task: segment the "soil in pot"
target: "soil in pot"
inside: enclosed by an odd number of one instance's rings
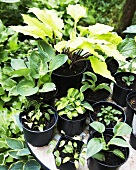
[[[60,161],[62,162],[65,157],[70,157],[70,160],[69,161],[65,163],[61,163],[59,167],[58,165],[57,167],[58,169],[63,170],[75,170],[76,168],[74,162],[75,160],[74,155],[75,152],[79,154],[80,154],[82,146],[83,146],[84,142],[77,140],[75,140],[67,136],[61,136],[61,137],[58,142],[53,152],[53,155],[55,151],[58,150],[60,154],[59,156],[60,156],[62,160]],[[75,141],[77,143],[77,147],[73,150],[74,153],[65,153],[62,151],[66,148],[65,147],[63,147],[67,145],[69,141],[71,141],[73,145]],[[61,141],[65,141],[65,145],[64,145],[60,147],[60,145]],[[55,154],[54,157],[55,158],[56,158]],[[74,149],[74,144],[73,147]]]
[[[118,72],[120,73],[116,73],[115,76],[116,83],[114,83],[113,89],[113,93],[112,98],[115,102],[121,106],[125,107],[126,105],[126,98],[129,93],[133,91],[136,91],[136,75],[132,73],[128,72]],[[130,75],[134,76],[134,79],[132,83],[128,86],[126,82],[122,80],[122,77],[127,76],[125,77],[129,77]]]
[[[39,121],[35,120],[38,118],[31,118],[34,119],[30,121],[30,117],[28,117],[28,113],[32,110],[27,110],[29,111],[25,112],[20,113],[19,118],[20,121],[22,125],[23,129],[24,136],[27,142],[34,146],[42,146],[47,145],[50,141],[52,139],[55,126],[58,120],[58,116],[55,109],[50,106],[48,107],[51,108],[54,113],[55,114],[50,114],[50,120],[46,118],[45,119],[44,113],[47,111],[43,109],[41,110],[43,114],[42,114],[38,120]],[[32,109],[33,111],[33,108],[29,108]],[[36,115],[35,113],[34,115]],[[28,124],[29,122],[29,126]]]
[[[127,121],[126,120],[126,117],[122,108],[119,106],[113,103],[104,101],[99,101],[101,102],[98,102],[94,104],[92,105],[94,106],[92,106],[94,110],[93,113],[91,110],[90,113],[90,120],[91,122],[96,121],[98,121],[102,123],[107,127],[105,128],[112,128],[116,125],[117,121],[112,121],[111,119],[110,124],[106,125],[106,123],[103,118],[101,121],[99,118],[101,118],[96,115],[101,112],[101,109],[102,107],[107,108],[109,106],[111,106],[113,111],[113,109],[114,109],[121,112],[123,114],[118,114],[114,115],[118,118],[118,121],[123,122]]]
[[[90,89],[89,89],[85,91],[84,94],[85,100],[89,102],[90,104],[94,104],[96,102],[103,100],[107,100],[110,94],[107,90],[103,89],[98,90],[94,92]]]
[[[81,82],[84,70],[85,71],[87,67],[87,66],[86,62],[78,62],[78,64],[74,64],[72,68],[71,69],[69,68],[70,66],[66,63],[61,67],[56,70],[52,73],[52,78],[56,83],[58,87],[58,91],[57,96],[58,98],[61,97],[65,96],[67,93],[67,91],[68,89],[73,87],[74,88],[78,88],[78,87]]]
[[[61,131],[64,131],[65,133],[65,135],[70,136],[80,135],[83,131],[85,126],[86,119],[88,115],[87,113],[85,114],[79,114],[79,116],[77,117],[73,117],[73,119],[72,120],[68,119],[66,115],[60,116],[58,116],[58,122],[57,127],[59,132],[61,133]]]
[[[87,162],[89,170],[118,170],[121,165],[125,163],[125,162],[128,158],[129,154],[129,148],[122,147],[120,146],[110,145],[110,150],[118,149],[124,154],[125,158],[125,159],[126,160],[122,159],[111,152],[108,152],[103,150],[100,152],[104,153],[105,157],[105,161],[100,161],[93,158],[92,157],[87,160]],[[106,142],[107,144],[110,140],[112,135],[107,133],[104,136]],[[96,131],[96,135],[97,134],[95,137],[99,137]]]

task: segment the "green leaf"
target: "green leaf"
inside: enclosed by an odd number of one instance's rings
[[[43,89],[39,89],[39,92],[47,92],[56,90],[56,85],[54,83],[50,82],[49,83],[45,83],[42,88]]]
[[[127,28],[124,32],[123,30],[123,33],[136,33],[136,25],[132,25],[128,27]]]
[[[87,102],[84,101],[84,103],[83,101],[81,105],[88,110],[94,111],[93,110],[93,109],[91,105]]]
[[[14,70],[17,70],[26,68],[26,67],[25,63],[23,59],[11,59],[11,65]]]
[[[41,168],[41,167],[37,161],[35,160],[28,160],[24,166],[24,169],[22,170],[31,170],[29,169],[36,170],[40,170]]]
[[[14,151],[16,150],[11,150],[7,153],[13,158],[23,160],[23,157],[17,155],[18,151],[19,150]]]
[[[109,143],[111,145],[115,145],[123,147],[129,147],[128,143],[124,140],[120,138],[112,138]]]
[[[62,163],[65,163],[69,161],[70,159],[70,157],[66,157],[64,158]]]
[[[123,136],[127,135],[131,133],[132,129],[129,125],[123,122],[118,122],[114,127],[113,131],[115,136]]]
[[[15,139],[11,138],[7,138],[6,140],[7,144],[10,148],[15,150],[19,150],[24,148],[24,146],[22,142],[22,141]]]
[[[0,165],[0,170],[8,170],[8,166],[4,165]]]
[[[99,74],[106,78],[110,79],[114,81],[114,79],[111,75],[110,71],[108,71],[107,66],[105,62],[101,61],[97,58],[91,56],[90,59],[91,65],[95,73]]]
[[[65,144],[65,140],[62,140],[60,143],[59,147],[61,147]]]
[[[4,153],[1,153],[0,156],[0,164],[3,164],[5,160],[4,155]]]
[[[79,165],[79,163],[76,159],[74,162],[76,169],[78,169]]]
[[[97,80],[97,76],[93,73],[88,71],[83,73],[85,74],[83,75],[86,75],[90,77],[89,80],[91,78],[95,83]]]
[[[9,170],[23,170],[24,163],[20,161],[19,161],[15,163],[12,163],[10,167],[9,166]]]
[[[112,152],[114,154],[119,157],[123,159],[125,159],[125,157],[123,153],[123,152],[118,149],[114,149]]]
[[[102,83],[98,85],[95,89],[96,91],[100,89],[104,89],[111,93],[111,89],[108,84],[104,83]]]
[[[18,50],[19,47],[17,43],[18,39],[18,34],[16,32],[15,34],[11,36],[8,40],[8,44],[10,48],[11,51],[15,51]]]
[[[80,18],[87,16],[86,15],[86,9],[79,4],[75,4],[77,5],[68,5],[67,10],[67,14],[71,15],[71,17],[76,21],[74,22],[78,22]]]
[[[89,157],[91,157],[102,150],[103,149],[103,145],[99,139],[97,138],[93,138],[88,142],[87,147],[87,155],[86,155],[88,160]]]
[[[55,161],[57,166],[60,166],[61,164],[61,157],[56,157]]]
[[[55,53],[53,49],[50,45],[43,41],[40,41],[39,39],[38,44],[38,49],[41,55],[45,56],[46,58],[47,56],[47,61],[50,61],[53,57],[54,59]]]
[[[18,83],[17,87],[17,91],[20,95],[25,96],[29,96],[34,94],[38,92],[38,87],[36,87],[38,86],[34,87],[34,82],[33,82],[29,80],[24,79]]]
[[[10,3],[15,3],[21,1],[19,0],[0,0],[1,2]]]
[[[30,69],[26,68],[24,68],[10,72],[10,74],[8,74],[12,77],[11,78],[15,77],[19,77],[24,76],[25,77],[30,73]]]
[[[24,148],[20,150],[17,152],[18,157],[19,156],[23,156],[28,155],[30,154],[30,150],[29,152],[28,148]]]
[[[104,124],[100,123],[102,122],[97,122],[95,121],[89,124],[92,128],[93,128],[100,133],[103,133],[105,131],[105,127]]]
[[[64,54],[61,54],[57,55],[53,58],[52,59],[49,64],[49,68],[51,71],[55,70],[61,66],[68,60],[68,56]]]
[[[3,87],[0,87],[0,95],[3,95],[5,93]]]
[[[91,157],[93,157],[93,158],[98,160],[101,161],[105,161],[105,155],[101,152],[97,153]]]

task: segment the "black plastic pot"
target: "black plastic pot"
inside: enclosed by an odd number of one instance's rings
[[[118,84],[118,80],[122,81],[121,80],[123,76],[127,76],[134,75],[135,79],[134,82],[136,82],[136,75],[132,73],[128,72],[118,72],[120,73],[116,73],[114,77],[115,77],[116,83],[114,83],[113,90],[112,98],[115,102],[121,106],[125,107],[126,105],[126,98],[129,93],[133,91],[136,91],[136,89],[135,85],[131,88],[127,88],[126,86],[126,88],[121,86],[121,84]]]
[[[58,120],[58,116],[56,111],[53,107],[52,109],[55,111],[55,114],[50,116],[53,116],[55,119],[55,123],[48,129],[41,132],[39,131],[34,131],[30,130],[25,127],[24,126],[22,120],[22,116],[26,115],[28,113],[22,112],[20,113],[19,118],[21,125],[22,125],[24,137],[27,142],[34,146],[40,147],[41,146],[47,145],[51,140],[52,139],[55,126]]]
[[[90,114],[90,122],[97,121],[95,120],[94,120],[92,116],[94,113],[95,112],[97,112],[97,108],[99,108],[99,110],[102,106],[106,107],[109,106],[113,106],[111,107],[122,112],[122,116],[121,114],[122,118],[122,122],[126,122],[126,116],[122,108],[123,107],[121,107],[118,105],[114,103],[105,101],[99,101],[101,102],[97,102],[92,105],[92,106],[94,110],[95,111],[90,111],[89,116]],[[110,126],[111,127],[107,127],[105,124],[106,128],[106,129],[110,129],[113,128],[113,127],[116,123],[115,121],[115,123],[112,127],[112,123]],[[93,130],[91,128],[90,126],[90,130]],[[103,121],[102,123],[104,123]]]
[[[52,79],[56,82],[58,89],[57,98],[59,98],[65,96],[66,96],[67,92],[68,89],[71,88],[78,88],[78,87],[82,80],[83,74],[87,68],[87,64],[85,62],[85,66],[83,70],[81,70],[81,72],[77,74],[72,75],[68,75],[68,76],[58,74],[55,72],[52,73]]]
[[[66,116],[58,116],[58,122],[57,126],[59,133],[60,131],[60,134],[62,129],[65,133],[65,135],[69,136],[73,137],[71,136],[79,135],[83,132],[85,125],[86,119],[88,114],[84,114],[79,116],[82,116],[82,118],[76,117],[77,118],[73,118],[73,120],[68,119]]]
[[[101,162],[91,157],[87,159],[87,163],[89,170],[119,170],[119,169],[127,160],[129,156],[129,148],[125,148],[125,151],[124,155],[125,153],[125,158],[126,158],[123,163],[116,165],[111,166],[113,165],[107,165],[103,162]],[[110,130],[108,130],[104,132],[104,137],[105,135],[108,136],[112,136],[113,134],[114,133]],[[95,131],[94,133],[90,134],[88,141],[89,143],[89,141],[92,137],[96,137],[99,133]]]
[[[126,103],[127,103],[125,114],[126,112],[126,123],[130,125],[131,127],[132,125],[134,114],[135,112],[136,114],[136,111],[132,106],[129,101],[133,98],[135,97],[136,99],[136,92],[131,92],[127,95],[126,99]]]
[[[55,100],[58,90],[57,88],[56,90],[48,92],[36,94],[29,96],[27,96],[27,98],[29,101],[34,100],[45,103],[54,107]]]
[[[78,147],[78,152],[80,153],[82,147],[84,143],[84,142],[77,140],[75,140],[67,136],[61,136],[53,152],[54,153],[57,149],[58,151],[58,148],[60,144],[61,141],[64,140],[72,141],[77,143]],[[74,163],[74,159],[73,161],[71,160],[65,163],[62,163],[58,168],[58,166],[56,167],[60,170],[76,170],[75,164]]]
[[[107,65],[107,69],[111,72],[111,75],[114,75],[116,73],[118,68],[119,68],[119,64],[116,59],[115,59],[112,57],[107,57],[105,61]]]

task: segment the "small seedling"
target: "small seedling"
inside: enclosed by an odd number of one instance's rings
[[[97,77],[94,73],[90,72],[85,72],[84,75],[82,82],[83,85],[80,89],[81,92],[83,92],[87,90],[88,89],[90,89],[94,92],[101,89],[104,89],[110,92],[111,94],[111,89],[108,84],[104,83],[103,83],[96,85],[97,79]]]
[[[74,117],[76,117],[80,114],[83,114],[87,111],[85,110],[89,110],[93,111],[93,108],[92,107],[88,102],[84,101],[84,97],[83,93],[78,90],[79,89],[70,88],[68,91],[67,95],[66,97],[62,97],[61,99],[56,102],[55,106],[57,106],[57,111],[59,111],[58,113],[60,116],[65,115],[67,115],[68,118],[71,119]]]
[[[122,114],[122,112],[118,110],[112,108],[112,106],[108,106],[106,107],[102,106],[101,109],[102,110],[98,113],[97,114],[98,120],[101,121],[99,122],[104,121],[107,126],[112,122],[115,122],[120,121],[117,116]]]
[[[73,161],[76,168],[78,169],[79,166],[79,162],[83,167],[85,163],[86,150],[86,147],[85,143],[79,151],[78,144],[75,140],[62,140],[59,145],[57,149],[54,153],[56,165],[59,166],[62,164],[63,164],[69,161]],[[60,156],[62,155],[65,157]]]
[[[124,76],[122,77],[122,81],[123,81],[128,85],[126,86],[131,86],[129,85],[133,84],[133,82],[135,78],[133,75],[129,75],[131,76]]]

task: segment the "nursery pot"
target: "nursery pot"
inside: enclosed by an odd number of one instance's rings
[[[51,140],[52,139],[55,126],[58,120],[58,116],[56,111],[55,109],[51,107],[55,112],[55,114],[50,116],[53,116],[55,121],[53,125],[48,129],[41,132],[42,131],[33,131],[29,129],[28,129],[23,125],[22,116],[26,115],[28,113],[24,112],[21,112],[19,116],[19,119],[22,126],[23,130],[24,137],[27,142],[34,146],[40,147],[41,146],[47,145]]]
[[[133,119],[132,126],[132,132],[130,136],[130,144],[132,147],[132,148],[136,150],[136,116],[135,114]]]
[[[90,122],[93,122],[98,120],[97,115],[96,117],[97,113],[101,112],[100,111],[102,106],[106,107],[111,106],[112,106],[112,108],[117,110],[123,113],[120,115],[119,114],[119,119],[123,119],[120,121],[125,122],[126,122],[126,116],[122,108],[118,105],[114,103],[105,101],[99,101],[101,102],[97,102],[92,105],[92,106],[94,110],[95,111],[90,111],[89,116],[90,114]],[[104,124],[105,124],[107,130],[108,129],[112,129],[115,125],[117,122],[114,122],[110,123],[107,127],[105,123],[105,122],[101,122]],[[89,127],[90,129],[91,131],[91,127]]]
[[[129,93],[133,91],[136,91],[136,75],[134,73],[126,72],[118,72],[120,73],[116,73],[114,77],[115,77],[116,84],[115,82],[113,88],[113,92],[112,99],[119,105],[125,107],[126,105],[126,98]],[[124,82],[122,81],[122,77],[125,76],[131,76],[129,75],[133,75],[135,78],[134,82],[132,86],[130,86],[130,88],[124,86]]]
[[[27,98],[29,101],[34,100],[45,103],[54,107],[55,100],[58,90],[57,88],[56,90],[48,92],[36,94],[29,96],[27,96]]]
[[[105,162],[99,161],[91,157],[87,159],[87,163],[89,170],[119,170],[122,165],[126,162],[129,156],[129,148],[124,148],[124,150],[125,160],[120,163],[118,162],[117,164],[111,165],[107,165]],[[107,136],[112,137],[113,133],[111,130],[106,131],[104,132],[104,136]],[[92,135],[91,133],[88,140],[89,143],[89,140],[93,137],[95,137],[99,135],[99,133],[95,131]],[[112,158],[111,156],[111,161],[114,161],[115,159],[116,158]]]
[[[60,133],[61,133],[61,131],[62,129],[65,133],[65,135],[69,136],[73,137],[71,136],[79,135],[83,132],[85,125],[86,119],[88,114],[86,113],[84,114],[74,118],[71,120],[67,118],[67,117],[63,115],[64,116],[58,116],[58,121],[57,128]]]
[[[61,141],[64,140],[76,142],[78,147],[77,150],[78,148],[78,153],[80,154],[82,146],[83,146],[84,142],[77,140],[75,140],[71,138],[68,136],[62,135],[59,140],[53,152],[53,153],[57,150],[59,150],[59,146]],[[75,163],[74,165],[74,160],[71,160],[65,163],[63,163],[59,166],[56,167],[60,170],[76,170]],[[55,159],[55,156],[54,157]]]
[[[126,108],[126,123],[130,125],[131,127],[132,125],[134,114],[135,112],[136,114],[136,92],[131,92],[127,95],[126,101],[127,105]]]
[[[71,71],[69,69],[69,75],[65,75],[58,73],[55,71],[52,73],[52,78],[56,83],[58,87],[57,99],[58,98],[66,96],[67,92],[68,89],[71,88],[78,88],[78,87],[81,82],[83,74],[85,71],[87,67],[86,61],[85,63],[84,61],[84,65],[83,69],[81,69],[79,73],[74,73],[70,74]]]

